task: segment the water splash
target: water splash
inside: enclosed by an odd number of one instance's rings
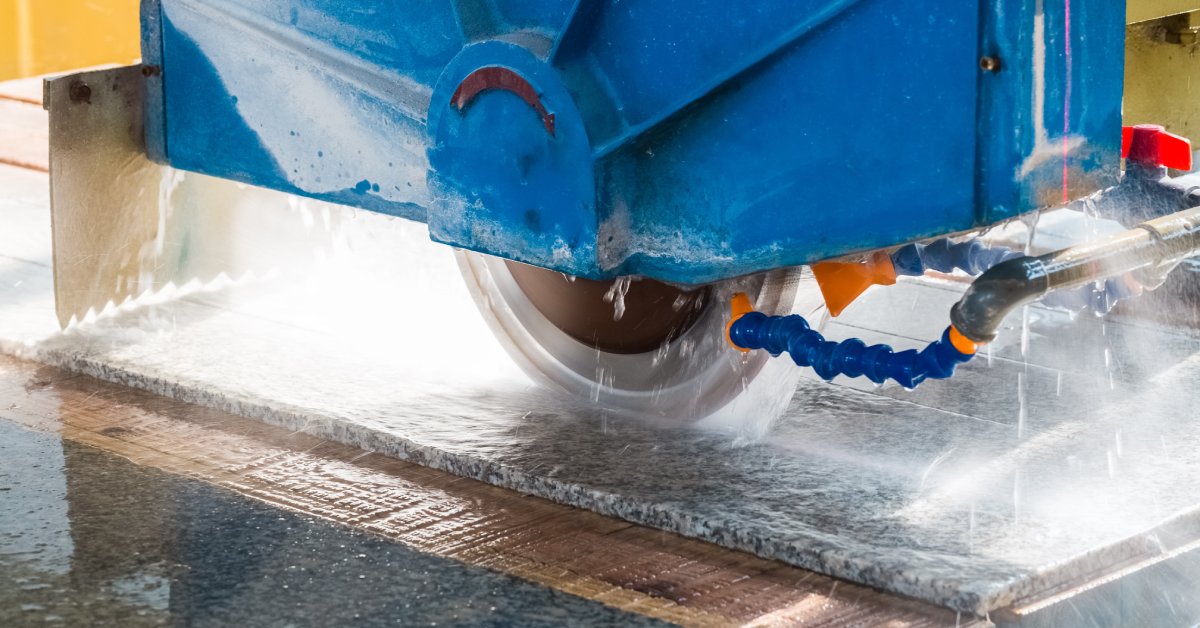
[[[596,370],[596,374],[591,383],[591,393],[590,398],[593,403],[599,403],[600,395],[605,386],[611,387],[612,377],[607,368],[603,366],[598,366]]]
[[[1027,404],[1029,369],[1029,349],[1031,333],[1030,324],[1030,305],[1024,305],[1021,311],[1020,355],[1022,360],[1022,369],[1017,376],[1018,409],[1017,426],[1017,439],[1023,439],[1025,435],[1028,412]],[[1024,252],[1027,256],[1032,254],[1040,214],[1034,212],[1024,220],[1028,233],[1024,248]]]
[[[1022,510],[1021,468],[1014,469],[1013,492],[1013,523],[1016,524],[1020,523]]]
[[[657,367],[663,360],[667,358],[672,346],[670,341],[668,340],[662,343],[656,350],[651,359],[651,363],[652,367]]]
[[[1018,372],[1017,377],[1018,408],[1017,429],[1017,433],[1018,439],[1022,439],[1025,435],[1027,415],[1027,393],[1026,372]]]
[[[613,305],[614,309],[613,320],[618,322],[622,319],[625,312],[625,298],[630,288],[633,278],[630,276],[624,276],[616,279],[603,297],[604,301]]]

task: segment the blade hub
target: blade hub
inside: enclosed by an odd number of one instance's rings
[[[508,268],[518,286],[538,311],[559,329],[581,343],[608,353],[633,354],[652,351],[680,337],[694,325],[709,303],[710,288],[703,287],[687,290],[650,279],[626,278],[616,280],[600,281],[571,277],[560,273],[507,260]]]

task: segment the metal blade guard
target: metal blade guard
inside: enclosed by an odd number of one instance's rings
[[[1065,3],[895,2],[832,0],[805,2],[668,2],[660,0],[420,2],[300,0],[145,0],[143,8],[144,59],[148,66],[147,149],[155,159],[180,168],[427,222],[434,240],[591,279],[635,274],[674,283],[699,284],[970,229],[1096,191],[1115,182],[1119,164],[1124,24],[1123,4],[1103,3],[1070,13]]]

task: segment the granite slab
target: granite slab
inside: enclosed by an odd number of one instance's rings
[[[613,414],[584,402],[563,399],[535,385],[510,363],[474,310],[449,250],[426,242],[423,227],[364,213],[344,217],[318,252],[296,251],[273,280],[220,281],[188,286],[110,310],[59,333],[54,322],[45,201],[29,190],[0,196],[0,349],[138,388],[222,409],[512,488],[979,615],[1079,583],[1200,539],[1200,422],[1195,420],[1200,358],[1200,337],[1127,319],[1076,318],[1036,308],[1011,320],[998,342],[949,382],[932,382],[915,391],[804,377],[787,412],[763,435],[760,416],[747,416],[743,425],[669,428]],[[831,337],[858,336],[908,349],[939,335],[961,283],[921,281],[872,291],[826,330]],[[24,175],[0,169],[0,189],[17,189]]]

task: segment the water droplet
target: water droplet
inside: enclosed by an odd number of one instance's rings
[[[1018,404],[1019,402],[1017,429],[1019,439],[1024,437],[1027,412],[1026,395],[1027,397],[1026,374],[1020,371],[1017,375],[1018,397]]]
[[[604,296],[604,301],[613,304],[614,308],[613,321],[620,321],[625,313],[625,297],[631,285],[633,278],[630,276],[624,276],[616,279]]]

